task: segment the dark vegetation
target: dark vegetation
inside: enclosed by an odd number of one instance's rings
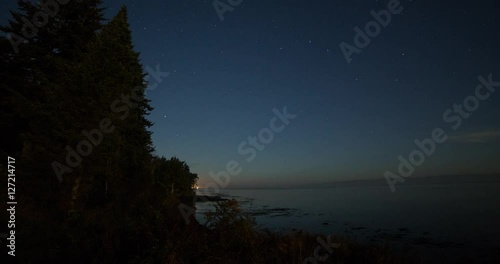
[[[138,53],[133,49],[126,8],[122,8],[111,21],[104,21],[100,0],[70,1],[33,36],[18,46],[19,52],[14,52],[8,39],[0,38],[0,97],[2,137],[1,146],[2,158],[8,155],[16,158],[17,186],[17,260],[21,263],[301,263],[305,258],[313,256],[317,244],[316,237],[304,233],[280,234],[257,229],[252,218],[240,210],[237,203],[232,200],[218,202],[215,212],[207,214],[207,226],[199,225],[192,216],[188,225],[178,208],[181,197],[192,197],[197,177],[183,161],[155,156],[148,128],[153,124],[145,118],[153,110],[145,96],[147,84]],[[336,236],[335,241],[342,244],[326,262],[353,263],[378,263],[401,262],[398,256],[389,256],[385,247],[361,245],[349,242],[344,238]],[[19,1],[19,11],[12,12],[12,19],[8,25],[0,28],[3,32],[21,34],[24,17],[31,19],[40,7],[29,2]],[[67,158],[70,149],[77,150],[82,141],[88,139],[83,130],[94,135],[91,153],[82,157],[76,166],[69,165]],[[99,143],[95,129],[101,128],[102,119],[108,119],[114,130],[108,133],[101,131],[102,139]],[[6,211],[2,202],[2,220],[7,218]],[[6,174],[6,168],[2,166],[2,175]]]

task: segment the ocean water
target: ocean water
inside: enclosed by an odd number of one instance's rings
[[[291,232],[301,230],[324,235],[333,234],[344,234],[358,241],[371,242],[390,242],[402,245],[410,245],[443,252],[467,252],[471,254],[485,257],[500,256],[500,181],[498,177],[480,181],[468,180],[418,184],[404,183],[399,185],[393,194],[385,184],[353,184],[331,188],[238,190],[222,189],[220,195],[226,198],[234,198],[240,202],[242,209],[253,214],[260,227],[282,232]],[[204,224],[203,212],[213,209],[213,202],[197,203],[197,219]]]

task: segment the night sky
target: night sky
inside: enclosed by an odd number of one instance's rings
[[[116,14],[121,5],[127,5],[136,51],[140,52],[142,64],[169,73],[157,87],[146,94],[155,109],[149,117],[155,124],[152,128],[156,154],[184,159],[200,177],[199,186],[212,181],[208,173],[225,170],[229,161],[236,160],[243,171],[231,177],[229,187],[283,187],[314,183],[383,177],[385,171],[397,172],[399,154],[406,157],[416,148],[414,140],[429,138],[434,128],[442,128],[449,137],[445,143],[437,145],[435,153],[416,169],[414,176],[492,173],[500,173],[500,93],[491,93],[488,99],[480,100],[476,111],[465,111],[472,114],[455,130],[451,128],[456,122],[445,122],[442,115],[455,104],[463,104],[466,97],[475,95],[479,75],[487,79],[490,73],[494,82],[500,82],[500,1],[401,1],[402,13],[392,15],[390,23],[379,32],[359,54],[353,53],[348,64],[338,44],[345,42],[354,46],[355,26],[364,30],[366,24],[374,19],[370,11],[386,10],[388,1],[256,1],[244,0],[221,20],[211,1],[174,0],[130,1],[105,1],[108,19]],[[246,160],[250,155],[241,155],[237,149],[240,144],[269,126],[274,107],[281,112],[286,105],[288,113],[296,115],[250,163]],[[2,24],[9,17],[4,7],[15,8],[15,1],[2,0]]]

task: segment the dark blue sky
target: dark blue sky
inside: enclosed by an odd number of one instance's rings
[[[456,123],[443,121],[443,113],[455,104],[463,104],[465,97],[474,96],[480,74],[486,78],[491,72],[493,81],[500,82],[500,21],[498,1],[401,1],[402,13],[393,15],[389,24],[358,54],[352,54],[352,63],[347,63],[339,46],[342,41],[354,46],[355,26],[364,29],[368,22],[374,20],[369,11],[387,9],[387,1],[243,1],[221,21],[211,1],[129,1],[120,2],[106,1],[107,17],[111,18],[123,4],[127,6],[136,50],[141,53],[142,64],[171,74],[154,90],[147,92],[155,109],[149,118],[154,122],[153,139],[158,155],[175,156],[186,161],[200,177],[200,186],[215,181],[208,176],[210,171],[223,171],[230,160],[238,161],[243,172],[231,177],[229,187],[280,186],[353,179],[382,178],[385,171],[397,172],[399,154],[406,157],[416,148],[414,140],[428,138],[436,127],[442,128],[449,137],[445,143],[437,145],[435,153],[416,169],[414,175],[498,173],[500,169],[500,94],[492,92],[487,100],[479,100],[478,107],[456,130],[450,128]],[[256,136],[274,118],[273,107],[282,111],[284,106],[295,116],[283,131],[274,134],[274,139],[249,163],[238,151],[238,146],[250,136]],[[15,7],[4,0],[2,6]]]

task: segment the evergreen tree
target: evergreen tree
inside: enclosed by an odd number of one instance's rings
[[[93,0],[80,3],[76,1],[70,1],[63,4],[53,1],[42,1],[36,5],[28,1],[18,1],[19,11],[11,11],[12,18],[7,25],[0,27],[0,31],[7,35],[1,41],[0,60],[2,64],[0,68],[0,75],[3,79],[0,89],[0,114],[2,125],[8,135],[0,140],[0,149],[12,155],[24,157],[27,163],[25,168],[31,167],[37,173],[46,172],[51,170],[49,161],[54,159],[57,154],[63,152],[69,136],[65,131],[66,121],[73,118],[66,114],[67,103],[70,99],[67,86],[57,85],[61,76],[65,76],[69,73],[64,65],[71,65],[80,61],[87,46],[93,40],[96,31],[100,29],[103,9],[99,7],[101,0]]]
[[[162,187],[164,192],[169,193],[174,193],[180,195],[193,195],[193,188],[198,178],[197,174],[191,173],[188,165],[184,162],[175,157],[168,160],[164,157],[155,157],[153,164],[153,176],[155,183]]]
[[[0,142],[0,152],[16,157],[17,173],[23,177],[17,183],[17,188],[23,190],[18,198],[25,210],[18,211],[19,224],[24,227],[17,235],[21,237],[20,250],[27,253],[20,257],[30,262],[41,261],[41,256],[48,259],[66,256],[64,249],[67,245],[63,228],[73,184],[58,184],[51,167],[51,162],[65,154],[65,146],[77,137],[78,118],[71,110],[78,104],[72,104],[75,98],[71,93],[76,87],[64,86],[64,78],[70,74],[72,67],[80,61],[85,54],[86,48],[94,38],[95,34],[101,27],[103,9],[99,7],[101,0],[84,2],[70,1],[63,5],[46,9],[47,3],[52,1],[41,1],[38,5],[28,1],[18,1],[19,11],[11,12],[12,17],[7,26],[0,27],[0,31],[7,35],[0,42],[0,76],[2,80],[0,87],[0,121],[5,133]],[[38,14],[47,14],[47,19],[42,21]],[[83,113],[85,107],[78,110]]]
[[[18,157],[23,177],[17,186],[23,190],[20,203],[27,209],[20,212],[18,219],[23,229],[19,231],[21,251],[25,252],[21,258],[26,262],[64,261],[69,262],[141,262],[145,259],[156,262],[163,261],[171,222],[176,226],[184,221],[174,205],[175,213],[169,213],[167,207],[176,202],[171,190],[176,194],[191,194],[197,175],[190,172],[186,163],[177,159],[153,158],[150,128],[152,124],[146,117],[153,110],[145,96],[145,74],[132,44],[131,32],[127,20],[127,10],[123,7],[108,24],[102,25],[102,10],[99,0],[81,2],[70,1],[51,16],[44,27],[38,27],[33,36],[20,39],[26,19],[31,19],[40,7],[29,2],[19,1],[19,12],[11,12],[13,17],[8,26],[0,28],[5,33],[10,33],[11,39],[0,39],[0,77],[4,78],[0,86],[0,121],[9,134],[0,141],[1,152]],[[78,164],[69,165],[67,158],[70,152],[80,156]],[[15,38],[16,49],[11,49],[13,34]],[[62,179],[61,185],[54,174]],[[103,121],[108,130],[103,130]]]
[[[63,80],[64,86],[74,87],[71,115],[80,120],[74,132],[100,128],[102,121],[107,119],[111,132],[101,131],[102,139],[89,156],[85,157],[81,166],[75,169],[70,176],[73,180],[71,197],[72,201],[69,210],[74,220],[68,228],[75,231],[87,227],[92,231],[81,233],[70,232],[76,241],[92,241],[88,250],[95,251],[107,245],[107,251],[98,256],[94,256],[96,260],[118,255],[127,256],[131,252],[121,253],[122,246],[137,238],[138,236],[130,234],[143,219],[130,214],[143,214],[148,212],[135,210],[144,207],[144,199],[153,184],[150,175],[151,152],[153,151],[149,129],[152,124],[145,117],[152,109],[144,94],[146,84],[138,53],[133,50],[131,32],[128,25],[126,8],[122,8],[114,18],[98,33],[81,62],[75,65],[66,66],[70,73]],[[72,140],[73,146],[77,144],[77,140]],[[81,141],[83,134],[77,133]],[[103,235],[107,238],[102,240]]]

